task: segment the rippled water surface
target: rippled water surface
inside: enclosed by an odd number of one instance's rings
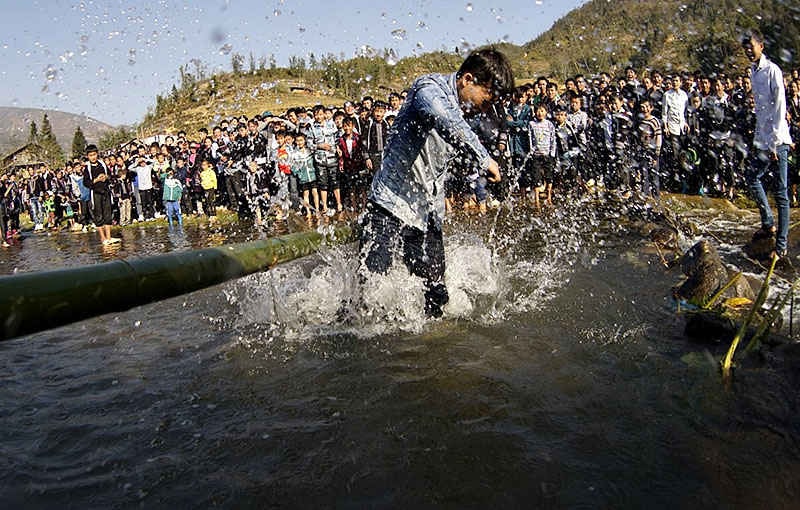
[[[336,315],[354,286],[354,246],[330,248],[313,257],[203,291],[0,344],[0,497],[8,508],[177,507],[520,508],[795,508],[800,492],[800,372],[791,347],[751,360],[738,370],[732,388],[724,389],[712,357],[725,349],[689,343],[668,291],[679,279],[675,270],[667,272],[640,234],[581,204],[538,217],[523,209],[457,219],[448,226],[448,286],[453,297],[443,320],[424,322],[418,282],[399,269],[382,281],[370,282],[357,320],[341,322]],[[66,240],[25,239],[22,250],[2,253],[3,273],[103,260],[95,245]],[[737,217],[712,211],[696,215],[695,220],[731,253],[757,218],[751,213]],[[124,239],[123,249],[135,242],[139,254],[185,249],[208,242],[207,233],[172,234],[154,229]],[[61,248],[33,258],[22,256],[37,244]],[[243,240],[253,235],[231,229],[220,242]],[[688,365],[681,358],[692,351],[701,362]]]

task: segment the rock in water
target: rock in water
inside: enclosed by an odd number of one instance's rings
[[[680,263],[683,273],[688,277],[681,285],[673,289],[673,293],[676,299],[683,300],[698,306],[702,306],[722,288],[733,276],[725,266],[715,246],[707,240],[701,240],[686,252],[681,259]],[[723,294],[722,298],[742,297],[751,300],[755,300],[755,293],[746,278],[739,278],[736,283]]]
[[[744,245],[743,252],[750,258],[763,261],[769,260],[773,251],[775,250],[775,234],[769,230],[759,229],[753,235],[750,241]]]

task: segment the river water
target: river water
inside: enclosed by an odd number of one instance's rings
[[[521,208],[480,217],[460,216],[447,226],[448,285],[452,298],[443,320],[424,321],[418,282],[399,269],[369,285],[355,319],[340,321],[340,304],[354,293],[354,246],[336,247],[285,266],[195,293],[0,344],[0,498],[6,508],[229,507],[408,508],[795,508],[800,494],[800,372],[791,348],[772,351],[738,369],[730,389],[723,386],[713,358],[725,349],[688,342],[669,294],[680,275],[666,270],[641,233],[585,202],[537,216]],[[164,229],[127,229],[119,253],[102,252],[91,235],[34,236],[1,255],[3,273],[96,262],[115,256],[141,255],[253,238],[250,229],[233,227],[212,232],[196,228],[177,234]],[[757,223],[756,214],[706,210],[692,217],[730,255]]]

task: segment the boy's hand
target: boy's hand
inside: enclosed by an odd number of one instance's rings
[[[495,160],[490,159],[489,165],[487,169],[487,180],[492,183],[496,183],[501,181],[501,177],[500,173],[499,166]]]

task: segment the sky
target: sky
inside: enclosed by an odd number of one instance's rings
[[[571,10],[583,4],[587,0],[495,0],[489,1],[411,0],[335,2],[331,0],[213,0],[189,2],[176,0],[127,1],[115,0],[0,0],[0,105],[52,109],[87,115],[115,126],[140,122],[158,94],[166,94],[178,81],[178,67],[198,58],[212,70],[230,70],[232,52],[269,58],[273,54],[278,66],[287,66],[290,56],[322,55],[328,53],[349,58],[370,49],[392,49],[399,58],[430,51],[462,49],[498,41],[520,44],[530,41]]]

